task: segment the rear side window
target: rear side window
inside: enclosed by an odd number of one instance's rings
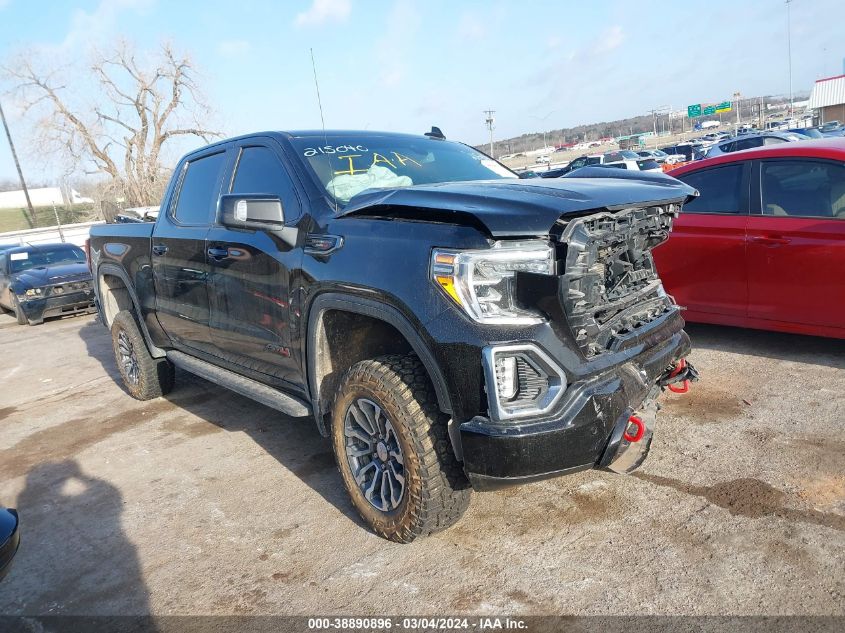
[[[761,165],[761,181],[763,213],[767,215],[778,216],[817,217],[845,220],[845,165],[808,160],[790,160],[788,161],[764,161]]]
[[[764,141],[762,137],[753,137],[755,138],[744,139],[736,141],[733,151],[737,151],[759,147],[763,145]]]
[[[225,151],[193,160],[188,163],[182,181],[173,215],[179,223],[193,225],[210,224],[215,211],[219,188],[221,173],[225,163]]]
[[[683,205],[683,211],[689,213],[720,214],[738,214],[746,212],[742,209],[742,188],[744,163],[740,163],[708,169],[679,176],[679,179],[698,190],[700,194],[699,197]]]
[[[787,142],[785,139],[783,139],[776,137],[765,137],[764,140],[764,145],[772,145],[779,144]]]
[[[282,203],[284,214],[287,219],[298,215],[298,207],[292,184],[283,164],[270,148],[261,146],[245,147],[241,151],[231,189],[231,193],[242,194],[266,194],[279,197]]]

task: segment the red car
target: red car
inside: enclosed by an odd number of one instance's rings
[[[677,303],[687,308],[683,316],[689,321],[845,338],[845,137],[785,143],[733,153],[689,164],[672,171],[671,175],[698,189],[701,197],[684,206],[668,241],[653,251],[657,266],[667,292],[673,295]]]

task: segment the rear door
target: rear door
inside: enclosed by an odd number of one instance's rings
[[[756,318],[840,328],[845,328],[845,190],[845,163],[809,158],[765,159],[758,163],[754,181],[759,184],[759,212],[749,217],[748,232],[749,292],[749,316]]]
[[[294,227],[301,214],[301,204],[283,161],[283,155],[269,138],[266,143],[251,142],[237,147],[237,161],[232,178],[225,189],[227,193],[260,194],[277,197],[281,199],[288,237],[277,231],[233,229],[217,224],[209,231],[208,238],[210,330],[216,354],[228,362],[299,385],[303,383],[291,350],[290,271],[300,269],[302,253],[296,242],[302,238]]]
[[[741,161],[682,174],[678,178],[700,191],[700,197],[684,206],[680,217],[676,219],[669,240],[655,250],[654,254],[659,273],[668,292],[673,295],[677,303],[695,312],[745,317],[748,297],[745,254],[746,244],[745,240],[750,176],[750,161]]]
[[[213,151],[193,157],[182,165],[176,190],[171,197],[166,212],[161,213],[152,236],[151,254],[156,295],[156,312],[161,325],[177,346],[187,347],[209,352],[212,348],[208,326],[209,313],[207,283],[208,269],[206,261],[206,237],[215,212],[227,155],[225,148],[217,148]]]

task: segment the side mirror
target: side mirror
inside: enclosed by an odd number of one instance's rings
[[[284,214],[281,200],[277,196],[266,194],[223,194],[220,199],[221,220],[223,225],[234,228],[276,230],[284,228]]]

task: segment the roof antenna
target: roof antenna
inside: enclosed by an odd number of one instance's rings
[[[313,52],[313,48],[309,48],[312,63],[312,67],[319,109],[321,118],[321,122],[325,145],[328,145],[324,118],[318,80],[317,76],[315,60]],[[338,212],[338,204],[334,192],[330,192],[334,201],[335,213],[336,215]],[[325,154],[328,167],[329,167],[329,176],[332,176],[332,169],[330,160],[327,154],[326,156]]]
[[[445,140],[445,136],[439,127],[432,126],[430,132],[426,132],[424,135],[428,137],[438,139]]]

